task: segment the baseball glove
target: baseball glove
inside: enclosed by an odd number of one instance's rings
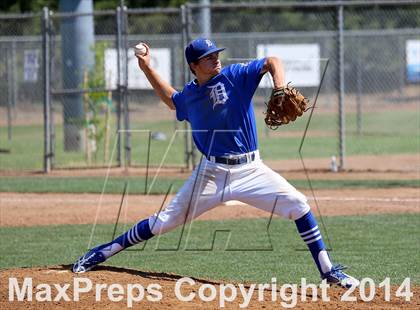
[[[309,102],[295,87],[289,86],[289,82],[286,87],[277,88],[273,89],[271,96],[267,105],[267,109],[266,113],[265,122],[271,129],[277,129],[277,127],[284,124],[288,124],[290,121],[294,121],[306,111]]]

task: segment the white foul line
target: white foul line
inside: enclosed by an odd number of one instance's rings
[[[388,198],[368,197],[330,197],[327,196],[323,197],[319,197],[315,198],[318,200],[331,201],[364,201],[383,202],[420,202],[420,198],[402,198],[394,197]],[[313,198],[307,198],[313,200],[315,199]]]
[[[420,203],[420,198],[403,198],[393,197],[389,198],[371,197],[338,197],[322,196],[320,197],[316,197],[316,200],[320,201],[360,201],[381,202],[385,202],[390,203],[395,202],[416,203]],[[233,200],[223,203],[228,206],[241,205],[247,205],[247,204],[239,201]],[[308,196],[308,200],[315,200],[314,198]],[[420,209],[420,204],[419,207]]]

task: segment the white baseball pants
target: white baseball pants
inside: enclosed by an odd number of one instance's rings
[[[162,234],[190,221],[224,202],[231,200],[237,200],[255,207],[294,221],[310,211],[306,197],[298,191],[280,175],[272,170],[264,164],[257,153],[254,162],[237,165],[230,165],[215,163],[203,158],[192,174],[166,208],[150,217],[149,222],[151,230],[154,235]]]

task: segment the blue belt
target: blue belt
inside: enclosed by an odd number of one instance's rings
[[[223,157],[211,156],[207,157],[207,159],[213,162],[222,164],[233,165],[237,165],[247,163],[249,163],[255,160],[255,151],[251,153],[241,155],[237,155],[230,157]]]

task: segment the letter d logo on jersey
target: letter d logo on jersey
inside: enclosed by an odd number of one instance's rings
[[[217,104],[224,104],[228,99],[228,98],[224,84],[220,82],[219,82],[214,85],[210,86],[206,86],[211,89],[209,96],[213,103],[213,110]]]

